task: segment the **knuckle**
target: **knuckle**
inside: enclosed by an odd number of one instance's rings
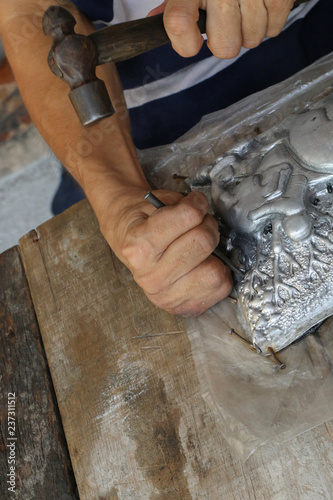
[[[134,250],[136,250],[136,246],[132,244],[127,243],[122,246],[121,252],[123,259],[127,265],[128,265],[132,268],[133,267],[137,267],[136,264],[138,253]]]
[[[269,12],[273,12],[282,7],[282,1],[284,4],[286,0],[265,0],[265,5],[267,9]]]
[[[207,284],[210,288],[217,288],[224,284],[227,279],[227,270],[225,266],[220,262],[216,261],[216,259],[207,259],[205,266],[205,273]]]
[[[258,46],[259,46],[263,39],[259,36],[253,36],[250,38],[244,38],[243,43],[243,47],[250,49],[254,48]]]
[[[202,44],[198,44],[189,46],[188,44],[180,46],[176,46],[175,44],[171,44],[176,52],[181,56],[185,58],[193,57],[193,56],[197,55],[200,50]]]
[[[267,29],[266,37],[273,38],[278,36],[281,32],[282,28],[278,26],[272,26]]]
[[[203,222],[204,216],[201,209],[197,206],[191,205],[183,205],[183,212],[182,214],[184,222],[185,223],[187,227],[194,227],[198,226]]]
[[[147,297],[153,305],[168,312],[170,314],[174,315],[178,314],[176,310],[181,310],[181,306],[173,296],[166,292],[165,293],[153,294],[146,293]]]
[[[164,299],[162,295],[165,287],[163,280],[158,276],[153,273],[148,273],[146,274],[133,273],[133,277],[136,282],[143,290],[149,297],[152,302],[160,307],[162,307],[160,303],[162,304]]]
[[[192,27],[193,23],[193,18],[190,12],[185,8],[181,6],[174,5],[167,10],[164,15],[164,23],[167,30],[171,35],[180,36],[187,33]]]
[[[294,3],[294,0],[265,0],[265,4],[267,9],[271,12],[275,12],[278,14],[285,11],[289,11],[292,7]]]
[[[147,240],[138,239],[127,243],[123,244],[122,249],[122,255],[125,261],[131,270],[141,269],[142,265],[146,266],[151,259],[152,253],[152,248]]]
[[[266,7],[268,11],[268,25],[266,33],[266,36],[271,38],[278,36],[281,32],[284,26],[295,0],[266,0]]]
[[[232,59],[238,56],[239,53],[241,48],[240,44],[238,45],[223,45],[212,42],[208,42],[208,46],[210,50],[213,54],[216,57],[220,59]]]
[[[212,253],[212,252],[216,247],[219,241],[219,237],[218,232],[215,232],[211,229],[207,227],[201,227],[199,231],[198,229],[197,241],[202,251],[208,254]]]
[[[192,202],[193,206],[204,212],[208,211],[209,207],[209,204],[207,199],[205,195],[198,191],[196,191],[191,193],[188,197]]]

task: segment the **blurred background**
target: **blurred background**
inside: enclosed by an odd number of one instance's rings
[[[52,217],[51,208],[51,202],[60,180],[60,165],[32,123],[29,115],[24,105],[0,40],[0,253],[17,244],[20,237]]]

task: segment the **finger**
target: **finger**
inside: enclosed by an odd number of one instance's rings
[[[152,266],[157,263],[161,256],[172,243],[182,235],[201,224],[207,214],[209,206],[206,198],[202,193],[196,192],[192,192],[187,196],[182,198],[177,204],[157,209],[154,208],[146,201],[147,209],[143,212],[138,213],[136,217],[130,221],[126,227],[126,238],[122,243],[120,249],[123,261],[130,269],[135,276],[140,270],[140,276],[150,271]],[[154,210],[149,217],[145,214],[149,214],[149,210]],[[162,198],[165,202],[167,196]]]
[[[230,292],[232,288],[232,280],[230,271],[216,257],[211,256],[199,266],[184,276],[167,289],[164,293],[154,294],[145,293],[149,299],[157,306],[170,312],[168,313],[186,316],[202,314],[206,310],[227,296]]]
[[[207,4],[207,22],[206,26],[208,47],[216,57],[223,59],[229,59],[237,56],[241,48],[242,42],[241,19],[241,14],[238,0],[213,0]]]
[[[153,193],[164,205],[169,206],[175,205],[181,200],[184,198],[184,194],[179,193],[179,192],[163,190],[154,190]]]
[[[176,281],[197,267],[209,257],[217,246],[219,242],[218,222],[210,215],[206,215],[201,225],[187,232],[172,243],[161,257],[159,264],[168,270],[164,281],[171,283]]]
[[[265,3],[268,14],[268,19],[266,35],[268,37],[274,37],[280,34],[283,28],[290,13],[291,9],[293,5],[293,0],[278,0],[280,1],[272,0],[265,0]]]
[[[157,255],[163,252],[178,238],[195,227],[200,226],[208,212],[209,206],[207,199],[201,192],[192,192],[187,196],[182,198],[177,204],[156,210],[147,221],[147,237],[150,243],[155,249]]]
[[[148,13],[147,17],[149,17],[163,13],[165,9],[166,0],[162,3],[162,4],[157,7],[153,9]]]
[[[203,42],[203,38],[197,25],[199,17],[199,0],[193,0],[170,0],[166,2],[164,14],[164,25],[173,47],[175,51],[184,57],[191,57],[197,54],[201,49]]]
[[[162,255],[160,259],[152,262],[147,269],[147,266],[138,267],[134,275],[136,282],[145,290],[149,293],[154,294],[160,293],[201,264],[210,256],[217,245],[219,240],[218,225],[212,216],[207,215],[201,225],[186,233],[172,243]]]
[[[240,3],[242,23],[242,45],[246,48],[252,48],[256,47],[261,43],[265,36],[267,31],[268,17],[267,11],[263,0],[253,0],[250,2],[247,0],[242,0]]]

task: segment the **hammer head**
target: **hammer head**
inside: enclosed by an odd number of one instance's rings
[[[71,90],[69,97],[81,123],[85,128],[96,124],[103,119],[113,115],[114,111],[107,89],[103,81],[96,77],[96,79]]]
[[[73,29],[77,22],[70,12],[61,7],[51,6],[46,11],[43,18],[43,30],[45,35],[53,37],[53,44],[48,57],[48,63],[53,73],[67,83],[71,89],[69,96],[75,110],[83,126],[90,126],[113,114],[114,110],[104,82],[96,77],[97,49],[95,42],[87,36],[76,34]]]
[[[55,36],[55,33],[57,33],[65,35],[66,33],[70,34],[74,33],[74,28],[76,24],[76,21],[73,15],[67,10],[61,7],[57,6],[50,6],[44,14],[43,20],[42,22],[44,35],[49,36]]]

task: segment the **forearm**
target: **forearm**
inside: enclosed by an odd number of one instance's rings
[[[98,75],[107,85],[117,114],[86,130],[82,127],[68,98],[69,88],[51,73],[47,65],[47,56],[52,42],[42,33],[42,14],[50,5],[55,4],[55,0],[10,0],[0,0],[0,34],[24,100],[35,124],[57,156],[82,186],[97,216],[103,234],[113,250],[131,271],[135,279],[153,303],[173,313],[182,314],[199,314],[228,294],[231,286],[231,278],[223,263],[211,255],[219,239],[217,223],[208,213],[208,202],[201,193],[192,193],[184,198],[178,193],[162,191],[158,194],[167,206],[157,210],[143,198],[149,187],[137,159],[130,131],[130,126],[119,80],[115,68],[101,67]],[[78,22],[77,33],[89,34],[93,29],[92,25],[68,2],[58,0],[58,4],[71,10]]]
[[[117,199],[128,188],[139,187],[146,188],[147,184],[137,159],[131,136],[128,115],[116,69],[111,65],[98,68],[98,75],[107,85],[116,114],[88,130],[82,127],[68,98],[69,87],[52,74],[47,65],[47,57],[52,41],[43,35],[41,23],[43,11],[50,5],[55,5],[54,0],[44,2],[39,4],[12,0],[10,4],[6,1],[0,0],[0,34],[24,101],[36,126],[58,158],[62,162],[84,189],[99,219],[102,218],[104,205]],[[71,10],[78,22],[77,31],[88,35],[94,29],[92,25],[69,1],[66,5],[62,0],[61,5]]]

